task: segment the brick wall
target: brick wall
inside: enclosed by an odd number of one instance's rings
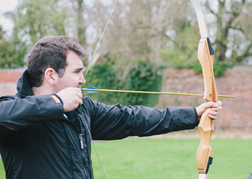
[[[238,66],[231,69],[228,69],[223,77],[216,78],[216,82],[218,94],[227,95],[235,95],[236,99],[219,98],[223,103],[223,109],[220,114],[217,120],[214,122],[215,126],[215,130],[222,129],[241,130],[245,132],[248,132],[252,130],[252,67]],[[197,74],[192,70],[188,70],[186,69],[180,70],[168,68],[164,72],[162,88],[162,91],[176,92],[193,93],[203,93],[203,83],[202,74]],[[160,96],[159,101],[156,107],[161,108],[165,106],[196,106],[204,101],[203,100],[202,97],[193,97],[171,96]]]
[[[23,70],[8,70],[3,71],[0,71],[0,96],[7,95],[12,95],[16,94],[16,83],[18,79],[22,76]]]

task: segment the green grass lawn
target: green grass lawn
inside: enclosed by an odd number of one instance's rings
[[[104,169],[108,179],[186,179],[194,179],[198,178],[198,175],[196,163],[196,151],[200,140],[190,140],[154,139],[127,139],[129,140],[96,143],[96,147],[100,157]],[[249,174],[252,173],[252,140],[212,140],[211,144],[214,154],[214,159],[208,175],[208,179],[248,179]],[[93,162],[95,175],[95,179],[103,179],[101,169],[98,163],[98,160],[93,151]]]
[[[157,139],[135,138],[131,139],[108,142],[96,142],[95,144],[104,169],[107,177],[107,179],[186,179],[196,179],[198,175],[196,164],[196,151],[200,140],[162,139]],[[211,144],[214,154],[214,159],[208,175],[208,179],[248,179],[249,174],[252,173],[252,140],[228,140],[212,140]],[[92,154],[95,179],[104,179],[97,157],[93,149],[93,156]],[[0,167],[0,179],[5,179],[3,166],[1,162]]]
[[[0,179],[5,179],[5,173],[2,161],[1,159],[0,164]]]

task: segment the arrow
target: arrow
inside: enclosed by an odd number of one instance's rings
[[[204,96],[203,94],[199,94],[185,93],[179,93],[165,92],[161,92],[145,91],[140,91],[124,90],[120,90],[104,89],[100,89],[93,87],[89,87],[87,88],[81,88],[82,91],[86,91],[88,93],[92,93],[105,92],[109,92],[126,93],[130,93],[145,94],[149,94],[166,95],[172,95],[189,96]],[[236,98],[236,96],[228,95],[218,95],[218,97],[223,98]]]

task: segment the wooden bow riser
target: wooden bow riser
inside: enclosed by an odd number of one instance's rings
[[[200,144],[197,150],[197,158],[196,156],[198,171],[200,174],[200,178],[202,178],[206,179],[208,171],[213,159],[213,152],[210,146],[210,142],[211,138],[214,128],[212,120],[208,117],[208,114],[211,109],[207,109],[202,115],[198,127],[199,132],[201,137]],[[217,93],[214,76],[213,67],[214,59],[213,52],[211,55],[211,49],[210,42],[208,38],[201,38],[199,43],[198,50],[198,58],[201,64],[204,82],[204,98],[203,98],[206,102],[210,101],[214,101],[215,102],[218,100]]]
[[[206,102],[211,101],[217,102],[218,100],[217,91],[215,83],[214,72],[213,70],[214,56],[210,54],[210,50],[208,38],[201,38],[199,43],[198,50],[198,58],[201,64],[204,82],[204,96],[203,98]]]

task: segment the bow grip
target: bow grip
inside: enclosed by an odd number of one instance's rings
[[[197,161],[197,165],[199,173],[207,174],[208,171],[213,159],[213,153],[211,148],[210,145],[211,136],[214,129],[214,127],[212,121],[208,116],[208,114],[211,109],[207,109],[203,114],[201,117],[200,122],[198,126],[198,129],[201,137],[200,144],[197,150],[197,155],[196,159]]]

